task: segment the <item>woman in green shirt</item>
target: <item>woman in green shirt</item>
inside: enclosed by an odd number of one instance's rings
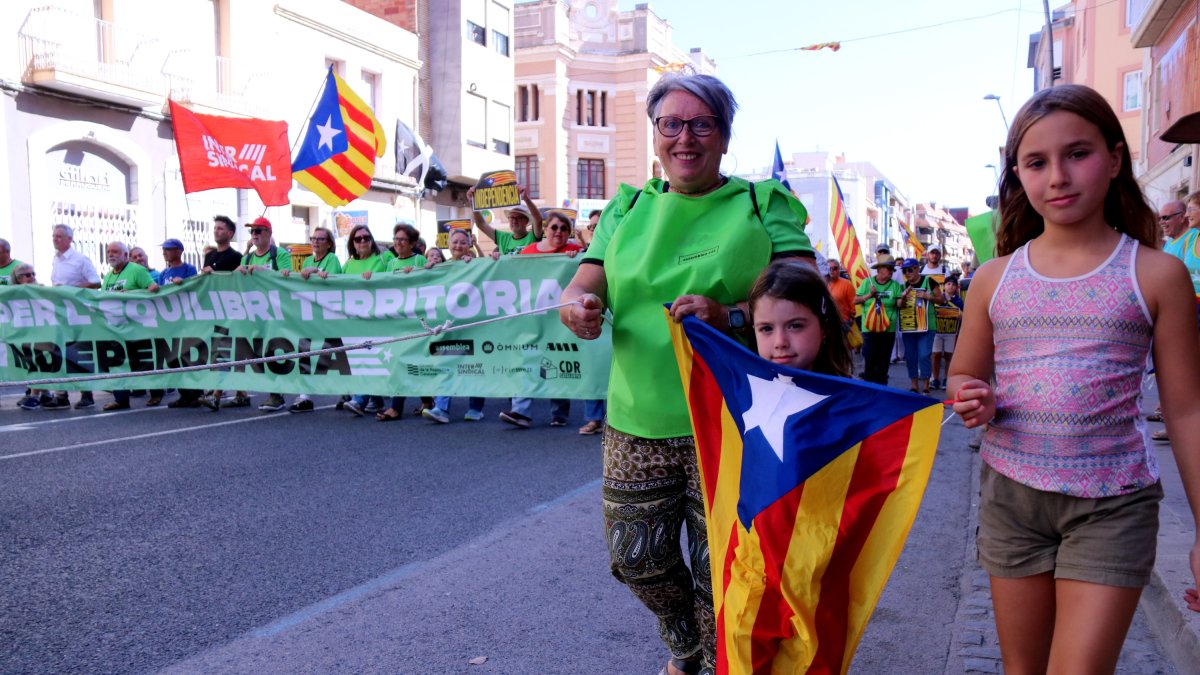
[[[862,329],[864,340],[863,348],[865,364],[864,380],[887,386],[888,379],[889,358],[894,346],[898,319],[896,304],[904,289],[903,285],[892,278],[895,270],[895,262],[891,255],[882,252],[872,267],[876,272],[876,277],[864,280],[858,289],[854,303],[864,305],[864,317],[871,308],[871,304],[879,302],[888,320],[888,328],[883,331],[869,331],[865,321]]]
[[[658,617],[661,636],[671,652],[668,675],[714,667],[716,645],[704,504],[698,481],[695,441],[663,310],[667,302],[674,321],[692,315],[720,329],[749,336],[746,301],[755,279],[773,258],[799,256],[815,266],[814,253],[803,229],[806,209],[776,180],[756,184],[720,174],[721,156],[727,151],[736,101],[723,82],[709,75],[670,75],[659,81],[647,96],[647,112],[654,129],[653,146],[667,180],[652,179],[640,189],[624,184],[603,212],[590,247],[562,299],[581,303],[560,309],[561,321],[581,339],[594,339],[600,334],[604,309],[611,308],[613,353],[608,398],[608,422],[603,439],[604,468],[603,503],[613,573]],[[680,528],[686,521],[692,565],[685,565],[679,541]]]
[[[350,254],[342,269],[343,274],[357,274],[369,280],[373,273],[386,271],[387,265],[367,225],[356,225],[351,230],[348,237]]]
[[[313,232],[309,239],[313,252],[302,261],[299,273],[303,279],[307,281],[314,275],[321,279],[326,279],[330,274],[337,275],[342,273],[342,266],[336,255],[336,244],[333,233],[329,228],[317,227]],[[299,394],[288,407],[288,411],[292,413],[313,412],[314,405],[308,394]],[[289,276],[290,270],[281,270],[282,276]]]
[[[350,249],[350,254],[342,269],[343,274],[357,274],[368,280],[377,272],[384,272],[388,268],[367,225],[356,225],[351,230],[348,237]],[[343,404],[343,409],[357,416],[370,412],[376,412],[382,409],[384,404],[382,396],[370,395],[357,395]]]
[[[414,246],[419,238],[419,234],[414,226],[402,222],[396,226],[393,240],[394,244],[393,253],[395,257],[389,261],[387,270],[394,272],[398,271],[403,272],[424,267],[428,261],[425,257],[415,252]]]
[[[308,280],[314,274],[323,279],[327,278],[330,274],[337,275],[342,273],[342,266],[336,255],[336,243],[332,232],[329,228],[319,227],[313,231],[309,241],[312,247],[312,254],[308,256],[302,261],[299,273],[304,280]],[[285,277],[290,273],[286,270],[280,271]]]

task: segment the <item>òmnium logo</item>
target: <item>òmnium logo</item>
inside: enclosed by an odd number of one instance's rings
[[[430,355],[435,356],[469,356],[474,355],[474,340],[445,340],[430,342]]]
[[[484,342],[481,346],[481,350],[486,354],[490,354],[494,352],[531,352],[539,350],[537,343],[529,344],[520,344],[494,343],[490,340]]]

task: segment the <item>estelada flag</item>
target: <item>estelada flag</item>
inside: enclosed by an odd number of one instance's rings
[[[287,122],[244,118],[234,118],[194,113],[172,100],[169,104],[173,131],[175,138],[185,193],[228,187],[254,189],[266,206],[287,205],[292,176]]]
[[[831,177],[832,183],[830,213],[830,232],[843,266],[849,271],[852,283],[857,287],[870,275],[853,223],[847,211],[843,194],[835,177]]]
[[[342,206],[366,193],[369,189],[374,175],[376,158],[382,157],[386,149],[385,133],[371,109],[331,67],[313,113],[306,126],[305,136],[291,166],[295,179],[331,206]]]
[[[677,324],[667,316],[693,424],[705,507],[717,629],[717,673],[846,673],[870,616],[904,544],[928,480],[940,433],[941,405],[929,398],[859,381],[816,374],[780,366],[761,358],[692,316]]]

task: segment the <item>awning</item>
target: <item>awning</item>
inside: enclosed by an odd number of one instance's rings
[[[1162,133],[1160,137],[1163,141],[1174,143],[1200,143],[1200,112],[1196,112],[1183,116]]]

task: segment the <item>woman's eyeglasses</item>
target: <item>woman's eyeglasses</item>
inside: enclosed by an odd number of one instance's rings
[[[404,237],[398,237],[393,240],[397,244],[409,243],[409,239],[408,239]]]
[[[360,235],[354,237],[353,240],[355,243],[372,242],[372,237],[368,235]]]
[[[323,236],[321,237],[311,237],[310,240],[311,243],[325,243],[329,241],[329,238]]]
[[[36,276],[35,272],[24,272],[16,275],[17,278],[21,279],[28,278],[32,278]]]
[[[681,134],[685,127],[689,127],[693,136],[704,137],[713,134],[717,129],[717,117],[710,115],[700,115],[686,120],[675,116],[661,116],[654,120],[656,128],[660,134],[666,137],[675,137]]]

